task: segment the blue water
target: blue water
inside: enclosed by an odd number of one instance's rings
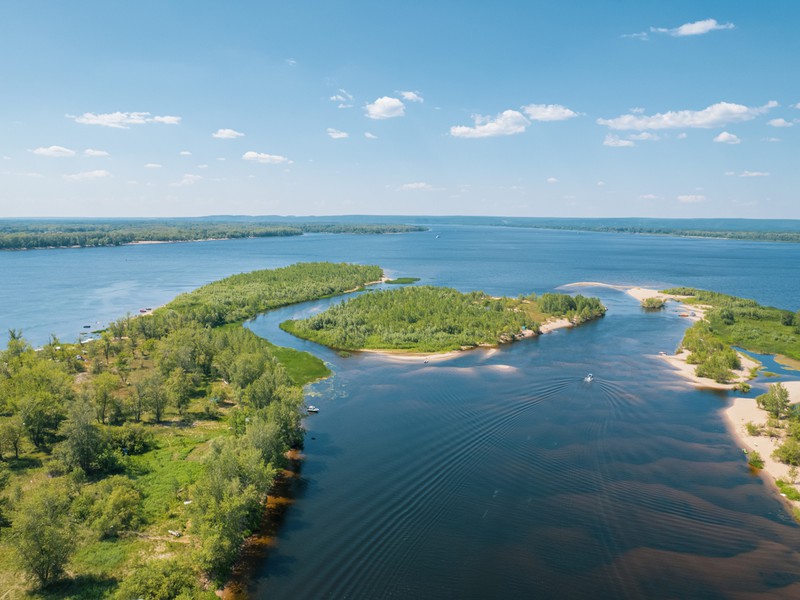
[[[750,472],[719,416],[727,394],[692,389],[656,356],[677,346],[688,323],[673,310],[645,313],[631,297],[613,290],[588,287],[583,293],[599,294],[610,310],[603,320],[492,350],[480,349],[447,361],[400,361],[369,354],[346,357],[279,331],[280,321],[319,311],[335,299],[280,309],[247,325],[274,342],[315,352],[330,364],[336,375],[309,388],[310,400],[322,410],[307,419],[305,458],[277,545],[257,573],[251,593],[255,598],[800,598],[800,532],[773,490]],[[797,311],[800,249],[797,245],[482,227],[437,226],[429,233],[380,236],[317,236],[112,248],[0,253],[0,327],[20,329],[36,345],[54,333],[67,340],[76,339],[86,324],[101,324],[231,273],[310,260],[328,260],[380,264],[393,276],[420,276],[421,282],[504,295],[548,291],[570,282],[587,280],[655,287],[690,285],[751,298]],[[596,376],[591,384],[582,381],[588,371]]]

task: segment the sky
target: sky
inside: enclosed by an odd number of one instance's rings
[[[272,2],[2,0],[0,14],[0,217],[156,217],[222,214],[283,215],[391,214],[598,217],[687,217],[800,218],[800,35],[800,1],[630,0],[408,1],[400,3],[349,0]]]

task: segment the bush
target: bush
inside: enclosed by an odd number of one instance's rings
[[[748,464],[752,467],[756,469],[762,469],[764,466],[764,462],[759,452],[754,450],[749,453],[748,458]]]
[[[745,427],[748,435],[753,436],[760,436],[762,433],[762,428],[751,421],[746,423]]]
[[[788,438],[783,444],[774,451],[773,456],[778,460],[783,463],[796,466],[800,465],[800,442],[793,438]]]
[[[178,598],[193,598],[197,596],[198,590],[194,575],[188,565],[177,560],[160,560],[156,559],[136,567],[125,579],[115,595],[115,600],[129,600],[143,598],[150,600],[172,600]]]
[[[663,309],[666,304],[666,300],[662,298],[656,297],[650,297],[642,300],[641,305],[644,309],[651,310],[656,310]]]

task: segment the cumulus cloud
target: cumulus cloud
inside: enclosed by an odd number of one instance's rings
[[[564,106],[555,104],[545,105],[547,104],[530,104],[521,108],[531,121],[558,121],[570,119],[579,116],[579,114]]]
[[[110,156],[108,152],[89,148],[84,150],[84,156],[91,157],[106,157]]]
[[[512,135],[524,132],[530,123],[520,112],[513,110],[507,110],[493,118],[487,116],[473,115],[475,126],[471,127],[467,126],[451,126],[450,133],[453,137],[478,138]]]
[[[222,139],[234,139],[239,137],[243,137],[245,134],[232,129],[226,128],[222,128],[211,134],[213,138]]]
[[[706,34],[712,31],[721,30],[729,30],[735,27],[733,23],[720,23],[713,19],[706,19],[704,20],[688,23],[675,28],[663,28],[651,27],[650,31],[654,33],[660,33],[667,34],[674,37],[682,37]]]
[[[68,175],[64,175],[64,179],[70,181],[88,181],[112,177],[112,174],[106,170],[94,170]]]
[[[686,128],[709,128],[720,127],[726,124],[751,120],[778,105],[774,100],[760,107],[749,107],[739,104],[724,102],[717,103],[699,111],[689,110],[671,111],[650,116],[629,114],[610,119],[597,119],[597,123],[615,130],[652,130]]]
[[[738,177],[767,177],[771,174],[769,172],[751,171],[744,171],[738,175],[740,176]]]
[[[330,97],[329,99],[334,102],[338,102],[338,108],[342,109],[352,107],[353,96],[345,90],[340,88],[337,93]]]
[[[54,145],[49,147],[40,147],[33,150],[32,152],[38,156],[53,157],[59,158],[60,157],[70,157],[75,155],[75,151],[61,146]]]
[[[739,137],[726,131],[724,131],[712,139],[715,143],[737,144],[742,143]]]
[[[279,155],[274,155],[252,151],[243,153],[242,160],[253,161],[263,164],[290,164],[293,162],[286,157]]]
[[[401,91],[397,93],[399,93],[405,101],[424,103],[424,99],[419,92],[413,91]]]
[[[405,106],[401,100],[391,97],[385,96],[377,99],[372,103],[366,105],[365,108],[367,117],[378,120],[405,116]]]
[[[399,189],[407,191],[420,190],[425,191],[429,191],[433,189],[431,185],[425,182],[413,182],[401,185]]]
[[[690,194],[688,195],[679,195],[677,198],[679,202],[684,203],[696,203],[701,202],[705,200],[705,196],[701,195]]]
[[[332,128],[327,128],[326,131],[327,135],[333,139],[340,139],[349,138],[349,133],[345,132]]]
[[[119,112],[98,114],[88,112],[78,116],[72,115],[65,115],[77,123],[127,129],[131,125],[136,125],[148,123],[154,123],[171,124],[176,125],[180,123],[182,117],[172,116],[153,116],[148,112]]]
[[[794,124],[782,118],[776,118],[768,121],[768,125],[778,128],[785,128],[792,127]]]
[[[611,134],[607,134],[603,142],[603,146],[616,147],[632,147],[636,145],[633,141],[620,139],[618,136]]]
[[[378,138],[379,137],[370,132],[365,132],[364,135],[367,139],[371,139],[373,140]]]

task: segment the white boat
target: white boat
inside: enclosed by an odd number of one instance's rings
[[[589,383],[593,381],[594,378],[592,374],[590,373],[584,377],[584,382],[585,382]]]
[[[315,413],[319,412],[319,408],[314,406],[315,405],[310,405],[307,407],[307,411],[310,413]]]

